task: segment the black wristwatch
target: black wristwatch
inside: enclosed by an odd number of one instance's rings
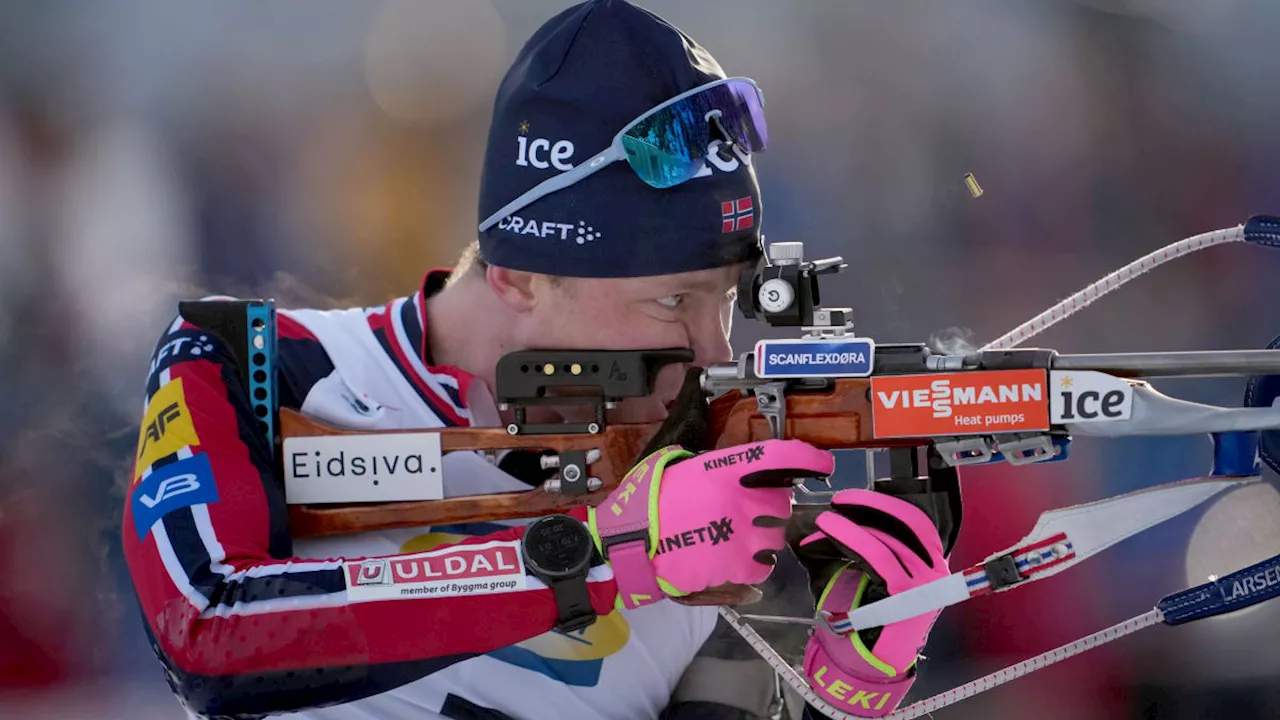
[[[528,525],[523,536],[522,551],[525,564],[532,574],[547,584],[553,591],[557,607],[556,630],[566,633],[582,629],[594,623],[597,617],[590,600],[586,580],[595,551],[590,533],[582,522],[568,515],[558,514],[543,517]]]

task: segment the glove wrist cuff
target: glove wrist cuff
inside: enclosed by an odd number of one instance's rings
[[[676,446],[667,446],[652,453],[629,471],[606,503],[588,512],[589,528],[597,543],[597,548],[613,570],[618,591],[618,603],[622,609],[632,609],[659,601],[667,597],[659,585],[651,559],[651,537],[655,536],[657,498],[662,472],[668,463],[692,454]]]
[[[912,670],[895,677],[886,677],[882,671],[859,659],[855,661],[864,666],[856,670],[849,670],[839,664],[821,641],[815,637],[809,642],[804,659],[804,670],[814,692],[836,708],[861,717],[881,717],[894,711],[915,682],[916,675]],[[849,642],[848,638],[837,638],[836,642]],[[848,665],[849,658],[841,658]]]
[[[654,603],[667,597],[658,584],[655,570],[649,558],[647,537],[642,539],[627,540],[611,545],[609,552],[609,561],[614,570],[615,580],[618,591],[618,602],[621,608],[628,610]]]

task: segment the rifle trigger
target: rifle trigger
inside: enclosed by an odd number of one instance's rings
[[[770,429],[772,439],[782,439],[785,433],[786,412],[785,383],[781,382],[769,382],[758,386],[755,391],[758,412],[765,417]]]
[[[839,493],[837,490],[820,491],[810,490],[805,484],[805,478],[801,478],[794,484],[793,489],[805,495],[817,497],[831,497]],[[829,488],[829,481],[827,481],[828,485]]]

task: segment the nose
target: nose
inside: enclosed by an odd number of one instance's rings
[[[722,308],[713,308],[705,312],[699,313],[689,329],[695,356],[694,363],[702,367],[706,367],[713,364],[733,361],[732,347],[729,341],[731,314],[723,312]]]

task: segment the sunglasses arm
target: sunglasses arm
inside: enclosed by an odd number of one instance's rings
[[[503,219],[543,197],[573,185],[612,163],[625,158],[620,141],[616,140],[609,148],[570,170],[551,177],[522,194],[490,216],[477,229],[482,232],[487,230]]]

